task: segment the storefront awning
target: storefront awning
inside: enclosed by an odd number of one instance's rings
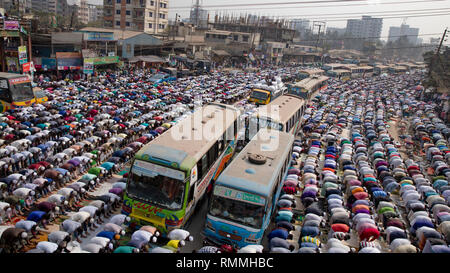
[[[164,59],[158,56],[151,55],[149,56],[137,56],[129,59],[129,62],[132,63],[140,62],[140,61],[148,63],[164,63],[168,62]]]
[[[212,53],[218,56],[231,56],[227,51],[223,50],[212,50]]]

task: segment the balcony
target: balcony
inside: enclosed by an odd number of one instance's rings
[[[113,7],[114,6],[114,2],[112,0],[110,1],[104,1],[104,7]]]

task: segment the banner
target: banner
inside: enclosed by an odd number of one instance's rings
[[[28,62],[27,55],[27,47],[25,46],[20,46],[19,48],[18,46],[19,62],[22,65]]]
[[[58,70],[67,70],[71,69],[72,70],[81,69],[83,65],[82,62],[83,62],[81,53],[77,52],[57,52],[56,55]]]
[[[17,21],[4,21],[4,30],[19,30],[19,22]]]
[[[59,59],[70,59],[81,58],[81,53],[77,52],[56,52],[56,58]]]
[[[42,68],[44,71],[51,70],[55,70],[57,68],[57,64],[56,59],[52,58],[42,58]]]
[[[19,68],[18,59],[15,57],[6,57],[6,60],[8,72],[18,73],[19,72]]]
[[[109,64],[119,63],[119,57],[117,56],[113,56],[111,57],[102,57],[90,58],[86,58],[83,60],[90,62],[92,61],[94,65],[98,65]]]
[[[25,63],[23,65],[23,73],[30,72],[31,68],[31,63],[29,62]]]
[[[83,73],[86,74],[90,74],[91,76],[94,72],[94,63],[92,58],[86,58],[84,61]]]

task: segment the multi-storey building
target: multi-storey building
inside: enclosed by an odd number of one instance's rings
[[[42,12],[46,12],[56,14],[64,17],[68,16],[69,9],[68,6],[67,0],[32,0],[31,2],[32,10]]]
[[[88,17],[89,17],[88,21],[91,22],[95,22],[99,20],[103,20],[103,6],[99,5],[88,4]]]
[[[0,0],[0,7],[5,9],[6,12],[10,12],[13,10],[17,11],[18,8],[20,13],[21,14],[25,14],[30,12],[32,7],[32,0]]]
[[[403,36],[407,38],[410,43],[414,45],[418,43],[418,40],[419,28],[411,28],[409,25],[403,24],[399,27],[390,27],[389,32],[388,42],[393,42],[399,39]]]
[[[168,30],[168,0],[104,0],[104,26],[110,28],[122,29],[127,30],[142,31],[153,34],[160,34]]]
[[[362,16],[361,20],[357,19],[353,19],[347,20],[347,24],[346,33],[349,37],[360,38],[366,38],[364,39],[371,38],[368,40],[378,40],[381,35],[382,28],[383,24],[383,18],[374,18],[370,16]]]
[[[299,32],[303,32],[310,29],[310,20],[304,19],[294,19],[290,21],[291,25],[291,29],[292,28]]]

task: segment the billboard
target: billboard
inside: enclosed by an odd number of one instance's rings
[[[77,52],[58,52],[56,53],[57,65],[57,69],[60,70],[76,70],[81,68],[82,66],[82,60],[81,53]]]
[[[87,41],[115,41],[114,37],[114,33],[108,33],[94,32],[90,32],[88,33],[84,33],[84,40]]]
[[[102,57],[90,58],[86,58],[84,59],[86,63],[86,59],[89,62],[93,62],[94,65],[98,65],[109,64],[119,63],[119,57],[117,56],[112,56],[108,57]]]
[[[57,68],[57,64],[56,59],[52,58],[42,58],[42,68],[44,71],[51,70],[55,70]]]
[[[93,74],[94,70],[94,65],[93,58],[86,58],[84,61],[83,73],[86,74]]]
[[[20,46],[19,48],[18,46],[19,62],[21,65],[27,63],[28,61],[27,51],[27,47],[25,46]]]
[[[5,19],[4,24],[4,30],[19,30],[19,22],[17,21],[6,21]]]

